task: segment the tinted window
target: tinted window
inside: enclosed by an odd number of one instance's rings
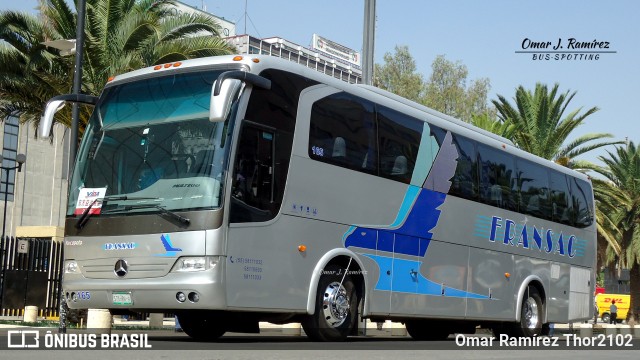
[[[519,210],[523,213],[546,219],[551,219],[549,203],[549,186],[548,173],[546,168],[534,163],[524,160],[517,160],[517,183],[519,188],[520,198],[520,203]]]
[[[451,194],[464,198],[473,200],[477,198],[478,190],[477,184],[478,182],[478,172],[476,148],[474,142],[464,137],[457,135],[453,135],[453,141],[457,148],[459,153],[455,175],[452,180],[452,185],[450,191]]]
[[[484,146],[479,146],[478,150],[480,166],[481,185],[480,190],[480,197],[483,202],[509,210],[517,210],[517,206],[515,170],[513,157],[502,151]]]
[[[572,196],[572,212],[571,221],[578,227],[586,227],[592,224],[593,220],[593,197],[591,184],[581,179],[574,178],[572,182],[571,196]]]
[[[315,103],[312,107],[310,123],[309,155],[313,159],[349,168],[354,170],[377,174],[377,137],[374,116],[374,108],[373,103],[346,93],[338,93],[322,99]]]
[[[410,183],[418,152],[424,122],[420,121],[405,114],[383,107],[378,107],[377,115],[379,130],[380,172],[381,176],[397,180],[406,183]]]
[[[561,223],[571,225],[571,221],[570,184],[567,175],[552,170],[550,173],[551,201],[551,206],[552,220]]]

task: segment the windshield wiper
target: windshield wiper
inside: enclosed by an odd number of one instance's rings
[[[98,198],[94,199],[84,211],[78,219],[77,223],[74,225],[78,229],[82,229],[88,220],[91,214],[90,211],[98,201],[104,204],[109,201],[136,200],[155,200],[159,198],[153,197],[130,197],[126,195],[115,195],[113,196],[106,196],[102,199]]]
[[[161,213],[169,216],[183,224],[187,225],[190,224],[190,219],[182,216],[173,211],[169,210],[162,206],[157,204],[141,204],[137,205],[127,205],[123,207],[103,212],[105,213],[125,211],[135,210],[142,209],[158,209]]]

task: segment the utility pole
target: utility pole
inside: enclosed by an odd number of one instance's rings
[[[76,42],[75,65],[74,69],[73,92],[75,94],[81,94],[82,72],[83,53],[85,18],[86,0],[78,0],[77,17]],[[72,108],[72,121],[70,141],[69,168],[70,172],[74,165],[77,153],[79,118],[79,106],[77,102],[74,102]]]
[[[78,0],[77,5],[76,47],[73,86],[73,93],[77,95],[81,93],[82,75],[82,67],[83,57],[85,20],[86,0]],[[79,128],[79,105],[74,101],[72,109],[72,121],[70,141],[69,165],[69,173],[72,173],[77,153],[77,149]],[[62,269],[59,286],[59,300],[60,304],[59,311],[59,322],[58,333],[66,333],[67,322],[66,320],[68,307],[67,306],[62,287],[62,277],[64,273],[64,269]]]
[[[365,3],[364,12],[363,41],[362,68],[362,82],[367,85],[372,85],[373,81],[374,59],[375,26],[376,14],[376,0],[364,0]]]

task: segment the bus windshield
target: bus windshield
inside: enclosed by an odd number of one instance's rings
[[[210,71],[179,74],[145,79],[110,87],[105,90],[85,132],[71,186],[67,215],[78,215],[87,207],[85,193],[101,193],[104,199],[100,213],[108,214],[149,213],[164,210],[189,210],[221,207],[221,196],[229,146],[226,141],[229,122],[210,122],[208,118],[211,88],[221,71]]]

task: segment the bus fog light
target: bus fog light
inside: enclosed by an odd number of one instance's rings
[[[191,302],[195,303],[199,301],[199,294],[195,292],[191,292],[188,294],[188,298]]]
[[[177,301],[182,302],[180,303],[185,302],[186,298],[186,295],[182,292],[178,292],[176,295],[176,297]]]
[[[172,271],[177,272],[190,272],[210,270],[215,268],[220,260],[220,256],[203,256],[201,257],[182,257],[178,259],[172,270]]]
[[[65,273],[78,273],[79,271],[77,262],[73,260],[66,260],[64,265]]]

